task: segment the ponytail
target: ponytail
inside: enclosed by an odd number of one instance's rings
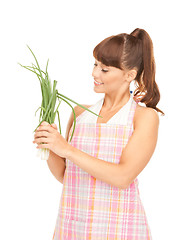
[[[146,31],[142,29],[137,28],[130,34],[123,33],[116,35],[110,36],[102,41],[94,48],[93,53],[94,57],[99,61],[108,66],[111,66],[122,69],[120,70],[129,69],[127,70],[136,69],[137,71],[137,75],[135,79],[136,88],[133,95],[136,102],[141,102],[145,103],[147,107],[153,108],[157,111],[162,113],[162,115],[166,115],[160,110],[156,106],[160,100],[160,94],[159,89],[155,81],[155,63],[153,51],[153,46],[152,41],[150,37]]]
[[[157,111],[162,113],[162,116],[165,115],[160,109],[156,107],[157,104],[160,100],[160,94],[158,86],[156,82],[155,81],[155,63],[153,51],[153,45],[152,41],[150,37],[146,31],[142,29],[137,28],[129,35],[131,35],[135,37],[141,41],[142,47],[142,63],[139,70],[138,71],[136,79],[138,85],[135,91],[134,90],[134,95],[135,97],[138,93],[142,93],[141,94],[139,95],[143,96],[140,101],[139,99],[138,101],[145,103],[147,107],[149,107],[153,108]],[[143,93],[145,93],[145,95],[141,95]]]

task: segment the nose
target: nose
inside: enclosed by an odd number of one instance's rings
[[[95,79],[96,78],[98,77],[100,72],[98,67],[94,67],[92,71],[92,75]]]

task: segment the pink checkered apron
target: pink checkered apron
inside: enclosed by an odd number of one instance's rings
[[[63,184],[63,188],[60,203],[56,224],[53,236],[53,240],[126,240],[151,240],[152,238],[146,215],[140,198],[137,178],[130,184],[128,188],[124,189],[111,185],[97,179],[77,166],[68,159],[66,159],[66,167]],[[127,125],[103,123],[88,123],[80,122],[81,114],[77,118],[76,125],[73,138],[70,144],[76,148],[96,158],[109,162],[118,164],[121,156],[122,151],[126,145],[133,131],[132,129],[133,119],[137,103],[133,100],[131,104]],[[72,132],[72,127],[69,134],[69,140]]]

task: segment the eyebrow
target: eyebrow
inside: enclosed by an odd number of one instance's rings
[[[100,66],[101,64],[104,68],[105,67],[109,68],[109,66],[107,66],[104,64],[100,62]],[[94,61],[98,63],[98,61],[96,60]]]

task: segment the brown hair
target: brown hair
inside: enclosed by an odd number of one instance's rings
[[[153,45],[152,41],[150,37],[146,31],[142,29],[136,28],[131,34],[121,33],[123,34],[114,35],[106,38],[102,41],[95,47],[93,51],[93,55],[97,60],[101,62],[107,66],[112,66],[118,68],[122,70],[126,69],[130,70],[134,68],[138,71],[135,80],[136,84],[136,88],[134,92],[134,98],[136,98],[136,102],[141,102],[145,103],[147,107],[150,107],[154,109],[158,112],[162,113],[162,116],[166,114],[156,107],[156,106],[160,100],[160,94],[158,86],[155,80],[155,63],[153,51]],[[140,95],[142,97],[139,99]]]

